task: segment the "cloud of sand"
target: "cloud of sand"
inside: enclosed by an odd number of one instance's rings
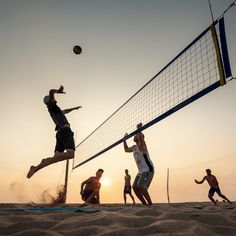
[[[9,188],[12,196],[15,202],[24,203],[29,202],[42,203],[46,204],[51,203],[60,203],[60,199],[62,199],[63,195],[63,188],[59,186],[56,191],[54,190],[46,189],[46,190],[41,186],[37,184],[33,185],[29,185],[23,181],[14,181],[10,183]]]
[[[10,184],[10,189],[17,201],[21,202],[25,202],[26,199],[24,186],[22,183],[15,181],[11,183]]]

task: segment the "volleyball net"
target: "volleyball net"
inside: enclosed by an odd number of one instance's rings
[[[139,132],[153,125],[187,105],[226,83],[228,79],[232,78],[230,63],[228,55],[224,21],[223,17],[216,21],[199,35],[158,73],[152,78],[129,99],[79,144],[76,147],[77,151],[73,164],[74,169],[99,156],[114,147],[123,142],[125,133],[129,134],[124,138],[127,139]],[[143,126],[137,130],[136,125],[142,121]]]

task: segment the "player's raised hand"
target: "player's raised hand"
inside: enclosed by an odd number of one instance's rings
[[[58,88],[57,93],[61,93],[65,94],[64,90],[64,86],[61,85],[59,89]]]
[[[141,123],[137,124],[137,129],[141,128],[142,127],[142,123],[140,122]]]
[[[126,132],[123,137],[123,141],[125,141],[127,139],[128,133]]]

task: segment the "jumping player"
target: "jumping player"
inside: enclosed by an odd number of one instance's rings
[[[65,94],[63,85],[62,87],[61,85],[59,89],[52,89],[49,91],[49,95],[48,95],[44,97],[44,101],[45,105],[47,105],[48,110],[51,117],[56,126],[55,128],[56,132],[56,144],[54,154],[54,155],[55,156],[44,159],[36,166],[31,166],[29,171],[27,175],[27,178],[31,178],[36,172],[45,167],[54,163],[74,158],[75,147],[74,136],[73,138],[74,134],[70,129],[70,125],[65,116],[65,114],[66,114],[74,110],[78,110],[82,106],[78,106],[73,108],[62,110],[60,109],[54,96],[56,94]]]

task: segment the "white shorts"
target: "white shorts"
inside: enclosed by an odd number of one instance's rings
[[[133,187],[137,187],[139,188],[141,187],[145,189],[149,189],[148,188],[150,185],[154,175],[154,172],[142,172],[137,174],[133,183]]]

